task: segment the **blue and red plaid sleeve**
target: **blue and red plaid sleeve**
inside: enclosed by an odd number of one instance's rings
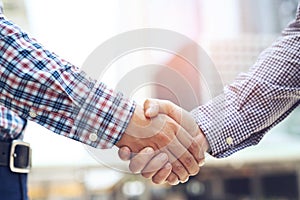
[[[1,15],[0,16],[0,104],[14,113],[22,119],[34,121],[52,131],[56,133],[81,142],[97,148],[108,148],[114,145],[118,141],[125,130],[130,120],[135,107],[135,103],[124,97],[121,93],[117,93],[110,89],[104,84],[91,79],[82,71],[70,63],[64,60],[54,53],[48,50],[14,24]],[[2,116],[1,121],[8,121]]]
[[[10,141],[14,139],[19,139],[23,137],[22,133],[26,125],[26,120],[25,120],[21,118],[13,112],[5,107],[1,106],[0,107],[0,141]]]
[[[300,103],[300,8],[298,7],[296,20],[289,25],[283,32],[282,36],[263,52],[262,52],[257,61],[250,69],[248,73],[242,74],[231,84],[225,87],[223,93],[205,104],[193,110],[192,114],[196,120],[200,128],[206,136],[209,142],[211,149],[211,154],[216,157],[226,157],[246,147],[257,144],[263,137],[265,133],[288,116]]]

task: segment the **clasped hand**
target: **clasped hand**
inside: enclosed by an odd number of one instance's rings
[[[129,168],[134,173],[140,173],[146,178],[151,178],[153,182],[158,184],[166,182],[173,185],[177,184],[180,182],[186,182],[190,176],[197,174],[200,166],[204,163],[204,154],[209,147],[206,138],[188,112],[168,101],[151,99],[145,101],[144,108],[138,105],[126,130],[122,137],[115,146],[120,147],[119,154],[121,159],[126,160],[130,160]]]

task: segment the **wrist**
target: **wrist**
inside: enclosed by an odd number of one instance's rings
[[[144,117],[144,112],[141,106],[137,105],[136,105],[135,109],[132,115],[127,127],[124,132],[120,138],[120,139],[115,145],[118,147],[126,146],[131,144],[132,143],[136,143],[136,145],[137,145],[142,142],[141,139],[145,137],[146,132],[147,128],[146,127],[150,125],[150,121],[152,120],[146,119],[145,115]]]
[[[211,150],[210,145],[205,135],[199,127],[200,133],[201,137],[202,135],[203,140],[202,147],[204,152],[210,152]]]

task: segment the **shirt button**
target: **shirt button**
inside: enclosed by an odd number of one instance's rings
[[[93,133],[89,135],[89,140],[93,142],[95,142],[98,138],[97,134]]]
[[[228,145],[232,145],[233,143],[233,138],[232,137],[228,137],[226,138],[226,142]]]
[[[33,118],[36,118],[37,117],[37,113],[31,111],[30,113],[29,111],[29,116]]]

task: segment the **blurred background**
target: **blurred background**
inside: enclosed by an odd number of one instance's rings
[[[208,54],[220,74],[223,84],[231,83],[236,75],[247,70],[255,61],[260,52],[267,47],[279,36],[281,31],[295,15],[298,0],[147,0],[113,0],[109,1],[99,0],[3,0],[5,15],[16,23],[49,49],[77,66],[81,66],[85,59],[98,45],[116,35],[128,31],[141,28],[160,28],[174,31],[182,34],[197,42]],[[151,200],[191,200],[196,199],[219,200],[241,200],[256,199],[281,200],[300,199],[300,109],[291,114],[285,121],[268,133],[258,145],[239,152],[228,158],[218,160],[207,155],[206,164],[198,175],[190,179],[187,183],[172,187],[167,185],[157,186],[142,178],[125,172],[127,164],[117,158],[115,149],[99,151],[101,159],[94,159],[83,145],[52,133],[31,122],[26,130],[25,140],[31,143],[33,150],[33,170],[29,177],[29,195],[32,200],[125,200]],[[118,81],[120,74],[134,66],[152,63],[161,63],[179,72],[197,92],[197,104],[204,103],[212,96],[207,95],[198,76],[190,72],[193,68],[175,55],[164,55],[158,52],[145,51],[121,59],[106,79],[106,83],[113,85]],[[158,86],[139,90],[132,96],[138,101],[150,96],[168,99],[178,103],[178,97],[165,88]],[[196,106],[194,102],[190,102],[190,95],[183,90],[178,96],[185,98],[182,105],[189,111]],[[163,72],[158,72],[152,80],[168,79],[176,87],[180,87],[176,79]],[[187,44],[181,44],[180,50],[194,54]]]

